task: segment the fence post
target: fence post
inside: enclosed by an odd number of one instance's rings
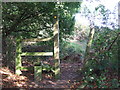
[[[42,66],[34,66],[34,79],[36,82],[40,80],[42,80]]]
[[[53,26],[54,34],[54,53],[55,67],[55,77],[56,79],[60,78],[60,65],[59,52],[59,21],[57,16],[56,15],[55,21],[54,28]]]
[[[22,64],[21,59],[21,38],[16,38],[16,52],[15,65],[15,73],[18,75],[22,74],[21,69]]]

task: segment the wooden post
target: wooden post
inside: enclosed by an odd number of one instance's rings
[[[34,66],[34,80],[37,82],[41,80],[42,80],[42,66]]]
[[[21,61],[21,40],[22,39],[18,38],[16,40],[16,54],[15,65],[16,63],[15,68],[16,69],[15,73],[18,75],[22,74],[21,69],[22,64]]]
[[[57,80],[60,76],[60,65],[59,52],[59,21],[57,16],[56,15],[55,21],[54,28],[53,26],[54,34],[54,53],[55,67],[55,77]]]

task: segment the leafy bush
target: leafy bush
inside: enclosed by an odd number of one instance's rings
[[[118,47],[117,43],[118,37],[117,40],[116,38],[118,34],[120,32],[117,30],[111,30],[107,28],[106,28],[101,31],[95,33],[95,36],[93,42],[92,49],[96,50],[95,51],[92,56],[89,57],[85,65],[84,69],[83,73],[84,71],[84,76],[82,80],[85,82],[78,88],[80,88],[81,86],[84,87],[82,86],[89,88],[118,88],[119,86],[118,79],[117,81],[118,77]],[[114,43],[112,42],[116,39],[116,41]]]
[[[76,54],[82,54],[83,53],[80,47],[79,48],[79,44],[78,46],[75,44],[70,42],[62,41],[64,42],[60,43],[60,58],[62,58],[66,56],[70,56]]]

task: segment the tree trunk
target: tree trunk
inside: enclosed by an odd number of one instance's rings
[[[93,39],[95,31],[94,27],[90,27],[90,32],[89,33],[87,45],[84,58],[83,64],[85,64],[88,58],[90,49],[92,44]]]
[[[6,47],[7,49],[6,38],[3,33],[2,40],[2,56],[3,60],[2,58],[2,64],[5,66],[7,66],[7,55],[6,57],[7,52]]]

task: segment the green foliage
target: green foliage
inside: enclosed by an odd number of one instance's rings
[[[54,71],[54,67],[53,67],[49,65],[43,65],[43,71],[49,71],[47,72],[51,71]]]
[[[57,15],[59,16],[59,20],[60,38],[60,42],[62,42],[62,38],[66,38],[64,37],[67,36],[71,34],[71,33],[74,29],[74,18],[73,16],[77,11],[80,5],[80,3],[78,2],[70,3],[66,2],[62,2],[59,4],[58,4],[55,2],[19,2],[21,3],[15,2],[3,2],[2,5],[2,22],[3,28],[2,26],[3,32],[3,34],[4,48],[14,49],[16,47],[12,48],[12,46],[8,44],[5,44],[5,43],[10,41],[5,39],[9,39],[12,36],[13,38],[12,40],[16,38],[21,36],[22,38],[20,39],[33,38],[39,38],[37,37],[44,38],[53,36],[53,27],[55,20],[54,16]],[[38,42],[33,45],[38,45],[42,46],[43,45],[53,46],[53,39],[48,42]],[[8,51],[7,49],[4,49],[4,51],[6,55],[3,56],[6,57],[11,55],[8,53],[13,53],[11,52],[7,53]],[[11,61],[10,58],[9,60]],[[15,41],[14,44],[15,45]],[[14,59],[13,60],[14,62]]]
[[[119,32],[119,30],[111,30],[107,28],[103,28],[99,29],[96,29],[96,31],[92,47],[95,51],[92,56],[91,55],[86,63],[84,68],[85,68],[83,72],[84,72],[84,76],[83,80],[85,84],[86,83],[84,87],[88,87],[89,88],[97,86],[99,88],[118,88],[119,84],[118,85],[118,81],[116,77],[117,77],[118,67],[118,50],[117,52],[118,48],[117,42],[118,38],[114,43],[113,42],[117,36]],[[114,44],[111,47],[112,42]],[[110,74],[111,76],[109,77],[108,75]],[[113,84],[114,83],[116,84]],[[94,85],[95,84],[97,85]]]
[[[105,67],[100,65],[97,66],[97,64],[93,66],[92,67],[93,63],[91,66],[86,68],[83,79],[81,80],[85,83],[81,83],[83,84],[79,86],[79,88],[83,87],[83,88],[87,87],[88,88],[95,88],[93,87],[100,88],[118,88],[119,85],[118,82],[117,78],[111,78],[113,79],[107,78],[109,77],[105,74],[108,73],[108,71],[106,67],[105,69],[106,65]]]
[[[83,52],[80,47],[80,45],[73,43],[65,41],[64,40],[61,44],[60,42],[60,58],[62,58],[66,56],[71,56],[75,54],[77,55],[78,54],[82,54]]]
[[[54,21],[54,15],[58,14],[59,15],[60,25],[60,37],[63,38],[65,34],[70,34],[73,29],[74,23],[73,14],[76,13],[80,5],[80,3],[74,2],[76,3],[71,3],[63,2],[59,4],[57,4],[54,2],[48,2],[32,3],[34,2],[19,3],[15,2],[7,3],[4,2],[2,5],[3,11],[2,10],[3,16],[3,21],[2,19],[3,27],[4,33],[3,31],[4,36],[13,35],[15,37],[19,35],[23,36],[23,38],[30,38],[43,37],[47,37],[52,36],[52,29]],[[39,33],[40,32],[42,33]]]
[[[117,35],[119,32],[119,30],[111,30],[107,28],[103,28],[102,31],[96,31],[94,40],[93,47],[94,48],[96,52],[95,52],[101,64],[102,62],[103,66],[105,64],[109,66],[107,67],[115,68],[115,66],[117,71],[118,66],[117,62],[118,64],[118,50],[117,52],[118,48],[117,41],[113,42],[115,43],[112,42],[114,41],[117,36]],[[104,53],[99,52],[103,50],[105,50],[106,50],[106,51],[104,51]],[[110,45],[112,44],[113,43],[113,45],[111,48]],[[107,49],[108,49],[110,50],[107,51]]]

